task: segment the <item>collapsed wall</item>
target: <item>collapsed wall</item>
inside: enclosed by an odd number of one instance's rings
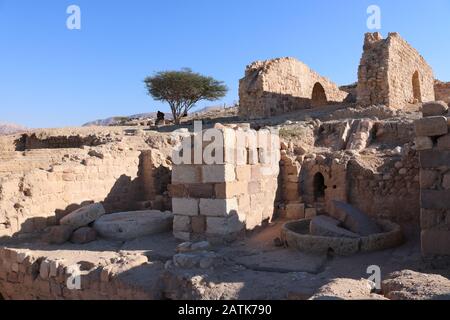
[[[249,119],[268,117],[306,108],[326,105],[327,103],[342,102],[348,95],[348,93],[340,90],[337,85],[326,78],[321,76],[303,63],[293,58],[280,58],[276,59],[263,61],[257,61],[247,66],[244,78],[240,80],[239,93],[240,100],[239,107],[239,115]]]
[[[173,211],[175,215],[173,228],[175,238],[186,241],[207,238],[211,241],[232,241],[245,230],[251,230],[261,225],[264,221],[271,220],[274,214],[275,201],[278,185],[280,150],[278,135],[268,130],[253,131],[247,128],[216,126],[215,130],[211,129],[192,137],[197,143],[191,141],[191,136],[184,138],[181,152],[187,160],[181,163],[174,163],[172,174],[172,183],[170,187]],[[213,163],[206,161],[204,157],[193,163],[192,162],[195,145],[200,145],[200,150],[205,157],[213,145],[215,158]],[[213,143],[208,143],[202,139],[207,136],[215,136]],[[179,149],[174,153],[180,153]]]
[[[366,33],[364,43],[364,49],[358,72],[357,100],[360,104],[368,106],[381,104],[394,108],[402,108],[410,104],[421,102],[433,101],[435,99],[434,88],[434,78],[432,69],[421,55],[403,39],[402,39],[398,33],[390,33],[386,39],[382,38],[381,33]]]

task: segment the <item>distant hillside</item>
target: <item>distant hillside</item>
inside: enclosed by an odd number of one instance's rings
[[[83,127],[96,126],[109,126],[117,124],[120,122],[129,120],[138,119],[156,119],[157,115],[157,112],[153,112],[149,113],[146,113],[136,114],[128,116],[120,116],[110,117],[105,119],[101,119],[89,122],[83,125]],[[168,119],[172,119],[172,115],[169,113],[165,113],[165,118]]]
[[[12,123],[0,122],[0,135],[4,135],[13,134],[26,131],[28,130],[26,127]]]

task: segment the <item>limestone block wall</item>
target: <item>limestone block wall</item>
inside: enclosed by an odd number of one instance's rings
[[[448,114],[425,117],[416,122],[416,145],[420,153],[420,196],[421,218],[421,234],[422,252],[424,256],[429,257],[440,255],[450,255],[450,147],[450,136],[448,132]]]
[[[432,69],[421,55],[403,39],[402,39],[398,33],[389,33],[389,36],[385,39],[378,33],[369,33],[365,35],[364,50],[358,72],[357,102],[363,105],[372,105],[383,104],[395,108],[401,108],[413,103],[431,101],[435,99],[434,88],[434,78]]]
[[[251,230],[259,226],[266,220],[271,220],[274,214],[279,172],[280,152],[278,135],[267,130],[256,131],[248,129],[231,128],[214,129],[224,140],[223,153],[214,164],[174,164],[172,174],[172,183],[169,188],[172,199],[174,217],[174,236],[178,239],[187,241],[189,240],[207,238],[213,241],[232,241],[245,230]],[[237,143],[235,138],[245,136],[244,144]],[[201,149],[207,149],[209,144],[205,143]]]
[[[294,58],[280,58],[276,59],[263,61],[257,61],[247,66],[244,78],[240,80],[239,94],[240,98],[239,109],[239,113],[242,117],[251,118],[257,118],[268,117],[314,106],[326,105],[327,103],[342,102],[348,95],[348,93],[340,90],[338,86],[326,78],[320,75],[301,62]]]
[[[131,208],[141,191],[138,175],[140,151],[126,151],[107,154],[103,154],[101,158],[95,156],[86,158],[80,161],[70,161],[53,165],[48,169],[35,169],[23,174],[14,174],[0,179],[0,236],[8,236],[20,231],[26,233],[44,229],[46,226],[54,224],[61,217],[85,203],[102,201],[109,212]]]
[[[447,103],[450,103],[450,82],[444,82],[437,80],[436,79],[434,87],[435,91],[435,97],[437,101],[443,101]]]

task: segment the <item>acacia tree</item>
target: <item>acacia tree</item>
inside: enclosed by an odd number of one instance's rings
[[[144,80],[146,86],[149,94],[157,101],[163,101],[168,103],[171,109],[175,123],[179,124],[183,115],[188,113],[188,111],[194,107],[196,103],[202,100],[213,101],[217,100],[225,96],[228,90],[227,86],[224,83],[213,78],[204,76],[189,69],[183,69],[180,71],[166,71],[158,72]]]

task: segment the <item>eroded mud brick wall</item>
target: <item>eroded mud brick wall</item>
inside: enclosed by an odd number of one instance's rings
[[[385,39],[378,33],[368,33],[365,35],[364,50],[361,60],[358,73],[357,102],[363,105],[374,105],[383,104],[395,108],[402,108],[406,105],[412,103],[432,101],[435,99],[434,88],[434,79],[433,72],[431,68],[420,54],[396,33],[392,33]]]
[[[273,134],[268,130],[255,131],[250,129],[228,128],[216,129],[223,138],[224,144],[223,160],[217,164],[174,164],[172,174],[172,184],[169,188],[172,199],[174,217],[174,237],[184,241],[207,238],[213,241],[232,241],[245,230],[252,230],[267,220],[271,220],[274,214],[276,193],[277,193],[280,156],[279,138],[277,134]],[[236,144],[236,136],[246,135],[244,145]],[[202,148],[207,148],[209,144],[205,143]],[[268,146],[267,141],[272,142]]]
[[[448,114],[445,115],[425,117],[416,121],[416,145],[420,153],[421,221],[421,231],[422,252],[424,256],[445,255],[450,255],[450,136],[448,133]]]
[[[303,63],[293,58],[280,58],[278,59],[263,61],[257,61],[247,66],[244,78],[240,80],[240,84],[239,93],[240,97],[239,112],[241,116],[248,118],[257,118],[268,117],[309,107],[323,105],[334,102],[342,102],[348,95],[348,93],[340,90],[336,84],[318,74]]]

